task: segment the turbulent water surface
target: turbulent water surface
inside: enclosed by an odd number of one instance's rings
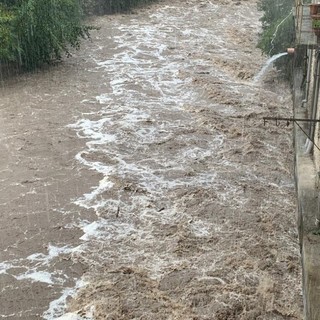
[[[1,317],[7,319],[241,319],[301,319],[301,305],[299,253],[295,221],[294,185],[291,170],[293,158],[290,129],[271,125],[263,126],[262,116],[291,114],[290,92],[273,71],[257,84],[252,80],[262,67],[264,59],[255,47],[259,28],[259,18],[254,1],[165,1],[129,15],[96,18],[93,23],[101,28],[92,34],[92,41],[84,44],[83,49],[62,65],[34,74],[28,74],[7,82],[1,90],[1,137],[0,180],[1,240],[2,252],[0,261],[1,301]]]

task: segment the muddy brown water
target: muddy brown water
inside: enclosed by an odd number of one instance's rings
[[[75,55],[60,65],[32,74],[27,74],[5,81],[0,90],[0,149],[0,229],[0,281],[1,287],[0,314],[3,319],[241,319],[302,319],[302,303],[298,240],[295,221],[296,207],[292,169],[293,163],[291,128],[263,125],[262,116],[291,114],[290,89],[278,79],[275,70],[271,71],[256,85],[252,80],[266,60],[255,46],[259,29],[259,15],[254,1],[165,1],[132,14],[94,18],[93,23],[100,27]]]

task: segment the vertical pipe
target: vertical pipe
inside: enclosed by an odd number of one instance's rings
[[[311,76],[312,59],[313,55],[312,56],[312,51],[311,49],[307,49],[307,70],[306,83],[305,98],[305,102],[307,102],[309,97],[310,80]]]
[[[320,63],[320,52],[318,51],[317,50],[316,57],[316,64],[314,78],[314,83],[312,95],[311,114],[311,119],[316,119],[317,114],[317,110],[319,94],[319,89]],[[315,138],[315,124],[314,122],[310,124],[310,128],[309,135],[313,142]],[[310,149],[309,147],[309,149],[310,153],[313,149],[313,143]]]

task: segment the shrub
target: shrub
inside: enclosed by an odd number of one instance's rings
[[[260,34],[258,45],[262,52],[270,56],[274,55],[281,52],[285,52],[288,47],[294,46],[295,36],[295,27],[292,13],[294,4],[292,0],[278,0],[275,4],[274,0],[260,0],[258,3],[258,9],[264,12],[261,19],[262,25],[262,31]],[[275,62],[276,67],[281,70],[284,75],[290,78],[291,74],[291,63],[290,59],[281,59]]]
[[[63,54],[69,54],[69,47],[79,48],[81,38],[89,37],[89,30],[92,28],[82,24],[82,14],[81,7],[78,0],[18,0],[14,1],[0,0],[1,9],[0,12],[0,20],[5,22],[0,28],[0,38],[5,40],[1,50],[0,61],[6,59],[10,61],[14,61],[25,68],[32,69],[42,64],[51,62],[52,60],[61,59]]]
[[[0,49],[0,61],[2,60],[6,60],[11,61],[15,59],[14,51],[18,51],[16,38],[12,30],[12,25],[15,18],[14,14],[11,12],[4,6],[0,4],[0,44],[1,42]]]
[[[60,60],[64,54],[69,55],[71,47],[79,49],[81,39],[89,37],[89,31],[94,28],[83,24],[83,7],[86,12],[102,14],[109,13],[126,12],[136,6],[153,2],[154,0],[0,0],[0,67],[6,65],[22,67],[29,70],[36,68],[44,63],[49,63],[55,60]]]

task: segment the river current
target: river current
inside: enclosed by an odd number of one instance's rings
[[[274,69],[257,82],[252,81],[266,60],[256,47],[258,33],[261,27],[255,1],[189,1],[164,1],[128,15],[97,17],[91,22],[100,29],[92,32],[92,38],[67,64],[67,71],[52,70],[57,91],[51,92],[48,82],[38,86],[38,98],[30,108],[45,106],[46,99],[72,111],[61,111],[63,120],[53,122],[52,136],[67,132],[71,140],[65,172],[58,177],[59,185],[46,193],[46,208],[47,224],[60,220],[61,228],[74,237],[61,236],[50,238],[41,251],[30,252],[24,256],[7,257],[0,265],[0,273],[26,283],[39,283],[51,289],[52,297],[37,311],[40,318],[49,319],[244,319],[302,319],[299,250],[296,230],[291,129],[271,124],[263,125],[263,116],[291,114],[291,97],[289,88],[278,77]],[[1,318],[28,319],[24,313],[14,314],[14,308],[8,308]],[[71,187],[64,186],[63,179],[69,175],[76,177]],[[39,73],[36,78],[52,79],[50,75]],[[64,205],[52,198],[64,196]],[[74,265],[82,267],[76,272],[70,271]],[[40,192],[41,185],[28,192]],[[75,191],[68,198],[70,188]]]

